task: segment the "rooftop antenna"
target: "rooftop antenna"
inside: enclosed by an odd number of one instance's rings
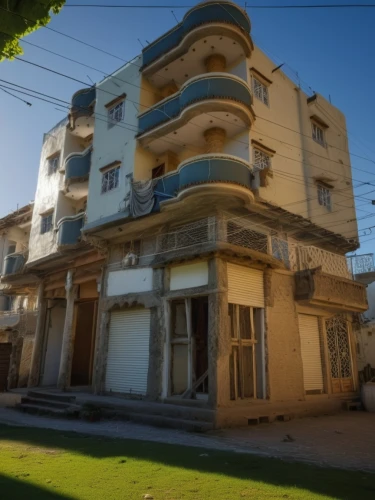
[[[281,63],[281,64],[274,68],[271,72],[272,73],[273,73],[280,69],[285,63]]]
[[[91,82],[94,86],[95,84],[95,83],[88,74],[87,77]]]
[[[171,10],[171,12],[175,19],[178,24],[179,22],[173,10]]]
[[[143,49],[144,47],[144,46],[140,39],[138,37],[137,39],[141,45],[142,47]]]

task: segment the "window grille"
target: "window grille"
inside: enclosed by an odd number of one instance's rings
[[[330,210],[332,209],[331,190],[327,187],[321,184],[318,184],[317,188],[318,192],[318,201],[319,205],[323,206]]]
[[[262,101],[265,105],[269,106],[269,100],[268,87],[262,83],[257,79],[253,76],[253,91],[254,95],[258,100]]]
[[[253,148],[253,166],[255,170],[261,170],[270,169],[271,167],[271,157],[267,154],[260,150],[255,148]]]
[[[124,118],[124,112],[125,102],[123,101],[115,105],[108,110],[108,115],[110,123],[111,125],[115,122],[121,122]]]
[[[325,145],[324,137],[324,133],[323,129],[316,124],[314,123],[312,123],[312,134],[313,140],[321,145]]]
[[[41,217],[41,234],[44,234],[51,231],[53,228],[53,213],[51,213],[49,214]]]
[[[119,177],[120,167],[118,166],[104,173],[103,172],[102,178],[101,193],[103,194],[112,190],[119,186]]]
[[[52,158],[48,159],[48,175],[51,175],[58,171],[60,159],[60,155],[57,155]]]

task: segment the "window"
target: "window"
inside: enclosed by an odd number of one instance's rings
[[[104,173],[103,173],[102,177],[101,192],[103,194],[112,190],[119,186],[119,178],[120,166],[111,169]]]
[[[253,77],[253,92],[255,97],[261,101],[266,105],[269,106],[269,100],[268,87],[262,83],[257,78]]]
[[[253,168],[259,171],[260,170],[270,169],[271,165],[271,156],[258,149],[254,148],[253,151]]]
[[[55,174],[59,167],[60,157],[60,155],[59,154],[54,156],[53,157],[48,159],[48,175],[50,175]]]
[[[324,136],[324,130],[316,124],[317,123],[312,122],[312,134],[313,140],[323,146],[325,145]]]
[[[258,343],[260,319],[261,309],[242,305],[233,304],[229,303],[228,306],[229,326],[232,348],[230,359],[230,396],[232,400],[257,397],[257,384],[256,375],[257,371],[256,354],[256,347]],[[258,366],[261,362],[258,356]]]
[[[41,217],[41,234],[44,234],[51,231],[53,228],[53,213],[50,213]]]
[[[319,205],[323,206],[330,210],[332,209],[331,190],[331,189],[326,186],[322,184],[318,184],[317,188],[318,192],[318,201]]]
[[[8,245],[7,254],[8,255],[12,254],[16,252],[16,243],[14,242],[9,241]]]
[[[125,101],[124,100],[120,102],[109,108],[108,113],[108,114],[110,125],[112,125],[116,122],[120,122],[123,120],[124,116]]]

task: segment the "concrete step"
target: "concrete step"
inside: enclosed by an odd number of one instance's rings
[[[184,430],[190,432],[206,432],[213,429],[214,427],[212,423],[202,421],[173,418],[161,415],[155,415],[144,413],[124,412],[116,412],[116,418],[127,421],[131,421],[140,424],[145,424],[157,427],[170,428]],[[110,410],[102,409],[102,417],[114,417]]]
[[[92,407],[110,411],[116,416],[116,413],[133,414],[144,414],[170,418],[173,419],[181,419],[191,421],[195,421],[211,423],[215,420],[215,411],[210,409],[197,408],[195,407],[174,405],[162,403],[157,403],[142,401],[143,402],[128,400],[125,399],[119,402],[108,402],[101,400],[100,402],[93,400],[84,401]]]
[[[64,409],[69,408],[73,406],[76,406],[79,410],[80,406],[79,405],[75,405],[69,402],[57,401],[58,400],[48,399],[36,398],[34,397],[26,396],[21,398],[21,404],[29,404],[47,407],[49,408],[53,408]]]
[[[69,403],[71,403],[75,402],[76,398],[75,396],[64,394],[56,393],[45,391],[40,391],[30,390],[32,391],[28,391],[27,395],[28,397],[44,399],[45,400],[51,400]]]
[[[343,409],[347,411],[362,411],[363,409],[363,407],[361,401],[345,401],[343,404]]]
[[[71,408],[72,407],[64,408],[66,409],[58,408],[48,407],[36,404],[25,404],[21,403],[16,405],[16,408],[24,412],[32,414],[50,416],[55,416],[64,418],[69,417],[78,417],[79,413],[79,408],[75,407]]]

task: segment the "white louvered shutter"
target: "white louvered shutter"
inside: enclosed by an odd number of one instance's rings
[[[109,333],[108,355],[107,359],[106,380],[105,385],[106,391],[111,391],[121,393],[129,393],[146,395],[147,391],[147,382],[149,358],[150,318],[150,309],[130,309],[125,311],[115,311],[111,313]]]
[[[228,282],[228,302],[230,303],[255,307],[264,308],[264,293],[263,272],[259,270],[229,263],[227,264]]]
[[[321,347],[320,338],[318,317],[310,315],[298,314],[300,338],[301,340],[301,351],[303,364],[304,384],[305,391],[323,391],[323,378],[321,352]]]

